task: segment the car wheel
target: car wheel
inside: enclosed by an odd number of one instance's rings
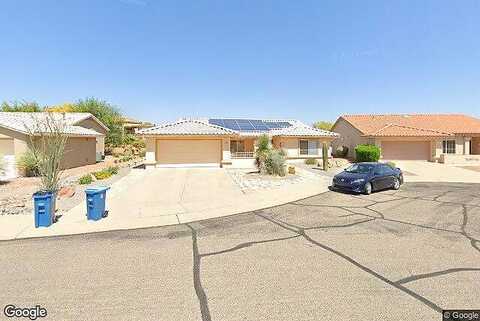
[[[400,183],[399,179],[395,178],[394,177],[393,188],[394,190],[398,190],[400,187]]]
[[[369,182],[367,183],[366,183],[364,188],[364,192],[366,195],[370,195],[372,192],[372,186],[370,182]]]

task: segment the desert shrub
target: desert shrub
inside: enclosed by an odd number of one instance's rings
[[[307,158],[309,159],[305,159],[304,163],[307,165],[316,165],[317,163],[317,159],[311,158]]]
[[[118,174],[119,170],[119,167],[117,166],[111,166],[107,168],[104,170],[108,172],[112,175],[114,175]]]
[[[120,158],[121,163],[122,162],[127,162],[133,159],[133,156],[131,155],[126,155]]]
[[[396,164],[394,162],[390,161],[386,163],[387,165],[394,169],[396,168]]]
[[[124,144],[126,145],[130,145],[138,149],[142,149],[145,148],[146,145],[144,140],[133,134],[125,134],[124,137]]]
[[[359,162],[376,162],[380,159],[381,150],[378,146],[372,145],[358,145],[355,147],[356,161]]]
[[[286,160],[283,151],[276,149],[274,149],[267,152],[267,156],[265,160],[265,166],[266,172],[270,175],[274,175],[285,176],[286,174]]]
[[[266,164],[265,163],[269,153],[271,149],[270,140],[270,138],[265,133],[258,138],[256,145],[255,159],[255,163],[261,174],[267,174]]]
[[[350,149],[346,146],[338,146],[335,151],[335,156],[340,158],[344,158],[347,157],[349,150]]]
[[[92,174],[87,174],[82,176],[81,176],[78,181],[78,182],[80,185],[84,185],[91,184],[93,180],[92,176],[90,175]]]
[[[104,170],[92,173],[94,177],[98,180],[101,180],[109,178],[113,175],[108,171],[104,169]]]
[[[26,176],[28,177],[39,176],[39,161],[37,157],[33,151],[29,149],[25,153],[21,155],[17,162],[18,167],[24,171]]]

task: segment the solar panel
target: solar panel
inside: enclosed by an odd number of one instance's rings
[[[244,130],[249,131],[255,130],[255,127],[251,124],[250,120],[242,119],[236,119],[236,121],[239,126],[240,130]]]
[[[224,120],[225,127],[234,130],[240,130],[240,128],[235,119],[224,119],[223,122]]]
[[[209,123],[215,125],[223,127],[225,127],[225,125],[223,119],[209,119]]]
[[[278,122],[272,121],[267,121],[251,119],[209,119],[209,123],[215,125],[234,130],[239,131],[267,131],[273,129],[277,129],[290,127],[292,125],[288,122],[282,121]]]
[[[255,130],[264,131],[269,129],[265,124],[263,121],[259,120],[250,120],[251,124],[254,126]]]

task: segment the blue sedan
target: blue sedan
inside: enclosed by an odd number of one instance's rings
[[[338,190],[350,191],[352,192],[370,194],[375,191],[392,188],[398,190],[403,183],[403,173],[399,168],[395,168],[383,163],[357,163],[352,165],[339,174],[335,175],[333,179],[332,188]]]

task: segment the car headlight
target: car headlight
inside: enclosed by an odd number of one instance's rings
[[[356,179],[351,182],[353,184],[357,184],[361,183],[365,181],[366,180],[362,178],[360,179]]]

